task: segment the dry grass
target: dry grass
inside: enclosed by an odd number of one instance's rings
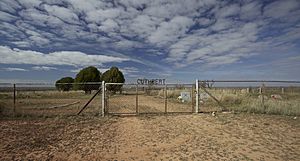
[[[0,103],[1,111],[9,111],[7,112],[2,112],[2,117],[12,116],[17,117],[31,117],[29,118],[38,117],[46,118],[49,117],[59,117],[76,115],[78,112],[84,105],[94,94],[87,95],[82,91],[71,91],[67,92],[51,91],[17,91],[16,107],[16,111],[17,112],[13,113],[13,98],[10,93],[0,93]],[[98,115],[100,110],[99,109],[101,105],[100,100],[100,94],[92,101],[83,113],[83,115]],[[75,102],[80,102],[73,105],[67,106],[68,107],[54,108],[57,106],[71,104]]]
[[[264,101],[263,103],[260,95],[256,93],[246,93],[240,92],[236,90],[210,90],[211,93],[220,101],[222,105],[226,107],[225,111],[226,110],[236,111],[240,112],[257,113],[275,114],[284,115],[300,115],[300,94],[296,93],[289,93],[281,94],[282,99],[273,99],[269,96],[274,93],[269,92],[264,95]],[[210,99],[204,100],[203,106],[219,106],[213,99],[209,98]]]
[[[287,92],[284,94],[279,94],[282,96],[282,100],[275,100],[270,98],[270,94],[277,94],[281,91],[270,91],[265,94],[269,98],[265,100],[263,105],[258,93],[249,93],[244,89],[208,89],[221,103],[227,110],[239,112],[275,114],[284,115],[300,115],[300,94],[293,92]],[[74,115],[88,100],[93,95],[87,95],[82,91],[59,92],[57,91],[17,91],[17,111],[19,116],[23,116],[36,115],[44,117],[53,116]],[[152,111],[164,111],[164,100],[159,98],[164,98],[164,90],[155,90],[149,90],[144,93],[149,96],[149,101],[151,102],[140,100],[141,109]],[[191,111],[191,102],[180,103],[177,99],[181,92],[191,92],[191,89],[167,89],[167,95],[169,106],[175,113],[177,109],[180,111]],[[12,101],[12,93],[4,92],[0,92],[0,103],[2,114],[11,114],[13,106]],[[221,110],[218,104],[212,99],[209,96],[207,99],[201,100],[200,107],[200,111],[210,111]],[[132,95],[128,101],[133,103],[125,103],[133,108],[131,111],[135,112],[135,91],[130,92],[124,91],[124,95],[118,95],[119,100],[125,99],[126,95]],[[97,96],[88,109],[94,108],[95,113],[98,114],[98,109],[100,105],[100,96]],[[71,103],[76,101],[80,101],[80,104],[74,105],[66,108],[56,109],[47,109],[49,107]],[[113,102],[110,106],[117,106],[121,105]],[[157,98],[153,100],[150,97]],[[144,94],[141,90],[139,93]],[[199,92],[204,93],[204,90]],[[187,107],[187,110],[183,109]],[[182,108],[178,108],[177,106]]]

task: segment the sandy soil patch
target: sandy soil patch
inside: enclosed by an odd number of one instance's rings
[[[53,160],[168,160],[300,160],[300,123],[299,118],[293,120],[293,117],[264,115],[236,114],[218,114],[216,118],[206,114],[198,114],[196,115],[149,116],[131,117],[67,117],[40,119],[4,119],[0,120],[0,134],[1,138],[0,142],[0,160],[17,160],[26,159],[44,160],[48,159]]]

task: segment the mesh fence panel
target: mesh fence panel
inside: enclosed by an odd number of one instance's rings
[[[54,84],[33,84],[35,83],[27,84],[23,84],[16,84],[15,90],[16,94],[15,101],[15,114],[23,116],[37,116],[41,117],[62,116],[76,115],[79,111],[90,99],[96,92],[100,87],[100,83],[94,83],[93,85],[89,85],[77,83],[67,84],[60,84],[60,86],[69,86],[63,89]],[[82,114],[85,115],[95,115],[99,113],[101,106],[101,98],[99,93],[90,103]],[[9,87],[10,90],[7,91],[2,87],[0,92],[1,104],[3,104],[11,110],[13,106],[13,87]],[[68,90],[65,89],[68,88]]]
[[[126,84],[122,85],[113,85],[107,84],[106,87],[106,105],[107,111],[109,114],[112,113],[116,114],[119,113],[128,113],[128,114],[137,112],[136,111],[136,85],[130,85]]]
[[[195,88],[193,84],[177,84],[171,85],[173,84],[168,84],[167,87],[167,101],[168,99],[167,106],[168,112],[194,112],[194,107],[195,105],[194,100],[195,102]]]
[[[201,112],[221,111],[224,110],[257,113],[281,114],[290,115],[300,115],[300,84],[294,83],[295,84],[280,82],[224,82],[216,82],[204,83],[200,81],[199,84],[199,108]]]
[[[164,94],[165,86],[163,85],[145,85],[141,86],[140,84],[138,91],[139,91],[138,99],[138,103],[139,113],[164,113],[165,111],[165,101]]]
[[[121,90],[123,92],[116,91],[114,92],[110,90],[113,85],[107,84],[106,104],[106,108],[109,114],[138,114],[165,113],[188,112],[193,112],[195,104],[195,93],[194,85],[190,84],[172,85],[173,84],[163,85],[145,85],[127,84],[123,84]]]
[[[1,84],[0,85],[0,115],[9,116],[13,115],[14,107],[14,89],[13,84],[5,83]]]

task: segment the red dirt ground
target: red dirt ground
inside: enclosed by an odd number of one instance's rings
[[[0,160],[114,160],[300,160],[300,123],[299,118],[293,119],[293,117],[283,116],[260,115],[244,114],[218,114],[216,118],[208,114],[190,115],[152,116],[116,117],[92,117],[84,116],[44,118],[23,118],[15,119],[9,118],[0,120]]]

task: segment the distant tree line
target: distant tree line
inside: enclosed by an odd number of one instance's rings
[[[71,77],[64,77],[56,81],[55,85],[58,90],[63,91],[68,91],[72,89],[75,90],[81,90],[85,91],[86,94],[90,94],[92,90],[98,90],[100,87],[100,83],[97,83],[93,84],[93,82],[99,82],[104,81],[107,83],[124,83],[125,79],[123,73],[116,67],[112,67],[108,70],[106,71],[102,74],[97,68],[93,66],[91,66],[81,69],[74,79]],[[107,85],[107,90],[114,92],[120,91],[121,92],[122,85],[109,85],[108,87]]]

